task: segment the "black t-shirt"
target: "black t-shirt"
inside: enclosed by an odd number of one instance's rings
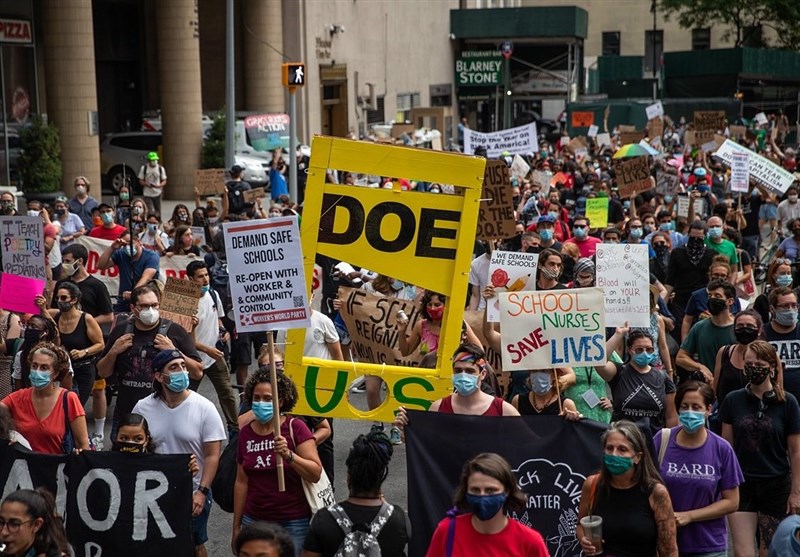
[[[322,557],[333,557],[344,539],[344,533],[327,509],[320,509],[311,520],[309,528],[303,547],[307,551],[321,553]],[[393,512],[379,534],[378,539],[382,557],[406,557],[405,549],[410,537],[410,526],[405,510],[394,504]],[[360,523],[365,529],[378,514],[381,506],[370,506],[356,505],[344,500],[340,505],[357,528]]]
[[[608,225],[612,226],[616,224],[625,220],[624,209],[622,204],[618,200],[613,198],[609,198],[608,211]]]
[[[81,292],[81,309],[94,317],[109,314],[113,312],[111,299],[108,291],[105,285],[98,279],[90,275],[82,281],[76,282],[71,279],[62,279],[57,282],[53,291],[53,298],[51,302],[51,308],[58,308],[56,297],[59,288],[66,282],[70,282],[76,284]]]
[[[244,181],[231,180],[226,183],[227,191],[228,189],[229,209],[229,213],[234,214],[244,214],[246,211],[248,206],[245,202],[243,192],[252,189],[248,182]]]
[[[134,335],[132,347],[117,356],[114,369],[119,390],[115,411],[115,420],[130,412],[138,401],[153,393],[154,372],[152,370],[152,360],[159,351],[154,345],[155,337],[161,327],[161,321],[157,326],[149,330],[144,331],[134,327]],[[166,331],[166,335],[173,343],[186,357],[201,362],[200,356],[193,340],[181,326],[171,322]],[[112,330],[106,343],[101,358],[105,356],[119,337],[128,332],[127,321],[118,325]]]
[[[676,392],[676,388],[671,379],[662,371],[652,369],[646,373],[640,373],[628,365],[616,364],[617,373],[609,383],[614,403],[612,421],[623,419],[634,421],[649,417],[651,427],[655,430],[662,427],[665,422],[666,410],[666,395]]]
[[[673,250],[670,255],[666,283],[674,288],[675,296],[672,304],[681,308],[685,307],[693,291],[705,287],[708,282],[708,272],[713,259],[718,254],[713,250],[707,248],[698,265],[694,265],[690,262],[686,247],[680,247]]]
[[[768,322],[763,325],[764,336],[767,341],[774,346],[781,361],[783,366],[783,386],[786,391],[792,394],[800,401],[800,327],[795,326],[794,330],[788,333],[779,333],[774,330],[770,322]]]
[[[792,471],[787,454],[789,435],[800,434],[800,407],[795,397],[787,391],[785,402],[764,403],[746,388],[730,392],[722,403],[719,414],[719,420],[724,424],[731,424],[733,428],[733,447],[746,480],[751,479],[769,479],[788,475]]]
[[[746,222],[745,227],[741,229],[741,236],[759,236],[758,215],[760,207],[763,202],[760,195],[743,194],[742,197],[741,209]],[[734,201],[734,207],[738,209],[738,201]]]

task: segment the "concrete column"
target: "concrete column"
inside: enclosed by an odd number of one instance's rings
[[[282,17],[281,0],[245,0],[243,20],[258,35],[258,39],[244,31],[244,69],[246,76],[245,83],[245,110],[263,112],[285,112],[284,91],[281,82],[281,66],[284,61],[280,54],[266,45],[263,40],[279,51],[283,49]]]
[[[92,183],[92,194],[99,199],[101,193],[99,142],[98,136],[89,136],[88,112],[98,110],[95,65],[92,4],[92,0],[45,0],[42,4],[42,19],[44,43],[44,61],[47,87],[46,91],[48,120],[56,124],[60,131],[62,170],[62,189],[70,195],[74,192],[73,183],[75,176],[85,175]]]
[[[202,103],[197,0],[171,0],[167,2],[159,2],[156,14],[156,26],[158,41],[159,69],[163,142],[163,164],[167,172],[168,182],[164,192],[165,198],[188,200],[194,197],[194,173],[200,166],[202,139]]]

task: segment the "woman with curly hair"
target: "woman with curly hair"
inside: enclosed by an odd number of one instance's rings
[[[28,375],[27,380],[33,386],[16,391],[2,400],[0,404],[8,409],[19,433],[28,440],[33,451],[48,454],[63,454],[62,441],[68,425],[72,433],[76,451],[89,449],[88,433],[84,410],[77,395],[57,385],[69,371],[68,357],[64,349],[49,342],[40,342],[30,353],[27,358]]]
[[[271,385],[269,370],[259,369],[249,378],[244,391],[245,403],[251,407],[255,419],[241,427],[238,440],[236,459],[238,465],[234,494],[234,514],[232,534],[232,549],[241,528],[257,521],[266,521],[278,523],[290,533],[294,541],[296,556],[300,554],[312,514],[303,490],[303,480],[314,483],[320,479],[322,468],[313,435],[303,420],[286,415],[297,404],[298,392],[292,380],[281,372],[277,372],[277,385]],[[273,395],[275,391],[279,399],[281,428],[277,435],[273,427]],[[285,491],[278,491],[276,460],[278,456],[282,457],[285,481]]]

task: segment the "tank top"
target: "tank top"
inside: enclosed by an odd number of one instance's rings
[[[559,415],[560,410],[559,407],[559,402],[557,398],[553,399],[553,401],[540,410],[536,409],[531,402],[529,393],[524,393],[519,395],[518,400],[518,410],[521,415]]]
[[[654,516],[649,500],[649,495],[640,484],[627,489],[618,489],[608,485],[608,493],[602,495],[598,492],[598,498],[592,513],[603,517],[603,545],[605,554],[617,557],[657,557],[657,530]]]
[[[716,396],[717,396],[718,406],[721,406],[727,395],[731,392],[745,387],[747,383],[743,375],[743,370],[735,366],[731,360],[733,351],[737,345],[730,345],[723,348],[721,359],[720,374]]]
[[[423,320],[421,324],[420,341],[420,353],[423,355],[436,351],[438,347],[439,334],[431,331],[427,320]]]
[[[13,357],[3,353],[0,357],[0,396],[4,398],[12,393],[11,369],[13,361]],[[12,340],[7,338],[8,332],[11,325],[12,313],[8,312],[7,317],[0,322],[0,337],[5,342]],[[7,351],[11,347],[7,345]]]
[[[481,416],[503,416],[503,399],[499,397],[495,397],[488,408]],[[452,414],[454,413],[452,403],[452,394],[442,399],[438,412]]]
[[[86,324],[86,313],[82,312],[78,322],[74,330],[70,333],[66,333],[59,331],[62,346],[68,353],[72,350],[83,350],[94,344],[88,337],[88,328]],[[90,363],[92,356],[71,362],[76,367]],[[61,315],[60,311],[55,317],[56,324],[59,323]]]

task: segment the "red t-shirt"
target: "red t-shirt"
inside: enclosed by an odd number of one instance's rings
[[[579,249],[581,258],[593,258],[596,252],[597,246],[603,242],[600,239],[592,236],[587,236],[584,241],[579,241],[574,237],[566,240],[564,243],[574,243]]]
[[[503,416],[503,399],[495,396],[494,399],[488,408],[482,415],[485,416]],[[454,413],[452,403],[452,395],[443,398],[437,412],[453,414]]]
[[[311,511],[304,494],[301,476],[284,460],[285,492],[278,492],[276,465],[276,455],[274,449],[274,434],[263,436],[256,433],[250,423],[239,431],[236,460],[243,468],[248,478],[248,486],[244,510],[244,514],[257,520],[277,522],[311,517]],[[287,417],[281,426],[281,435],[286,438],[290,450],[297,452],[288,428],[291,422],[297,446],[314,437],[306,424],[300,419]]]
[[[549,557],[549,551],[540,533],[510,518],[507,525],[501,532],[494,534],[482,534],[476,531],[472,524],[472,513],[456,516],[456,521],[452,557],[472,557],[478,555],[482,557]],[[438,525],[434,533],[427,552],[426,557],[444,557],[446,553],[446,541],[451,518],[444,518]]]
[[[113,241],[117,239],[127,230],[125,226],[116,224],[111,228],[107,228],[104,226],[94,226],[89,233],[90,237]]]
[[[45,419],[40,421],[36,415],[32,400],[33,387],[16,391],[3,399],[2,403],[7,406],[14,421],[16,430],[29,441],[32,451],[48,454],[62,454],[62,439],[65,433],[65,418],[63,410],[63,392],[67,395],[68,410],[70,423],[80,416],[84,416],[85,412],[77,395],[73,392],[63,389],[53,409]]]

